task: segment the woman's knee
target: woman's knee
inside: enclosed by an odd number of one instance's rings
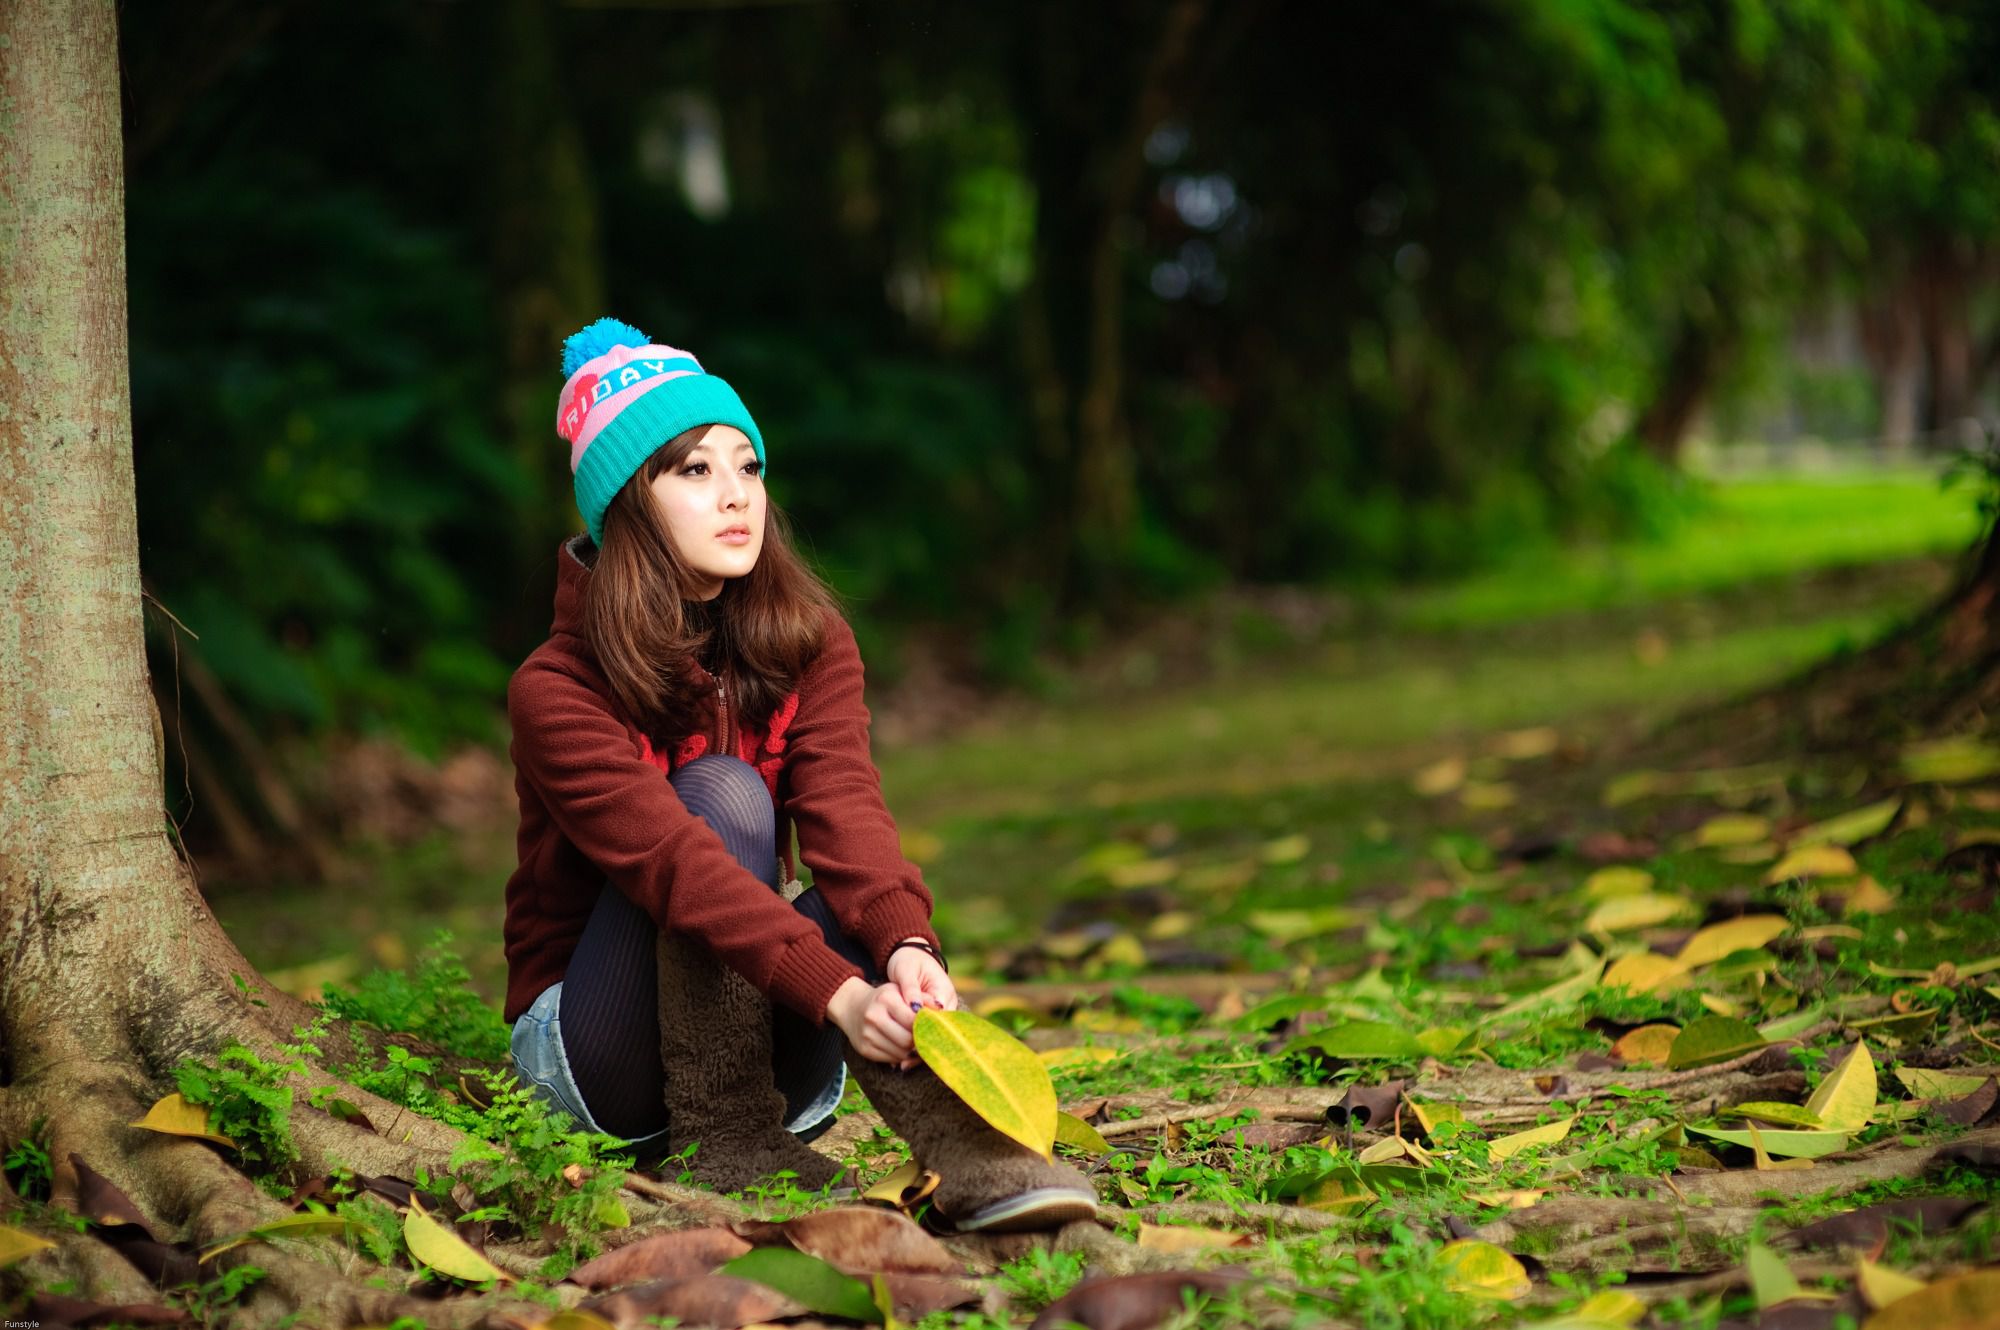
[[[709,754],[696,759],[673,772],[668,780],[685,805],[727,838],[732,834],[775,841],[776,817],[770,794],[762,776],[748,763],[733,755]]]

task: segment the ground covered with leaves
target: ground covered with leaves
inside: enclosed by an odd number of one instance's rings
[[[1225,1325],[1964,1327],[2000,1325],[2000,735],[1986,722],[1948,734],[1870,733],[1836,748],[1744,754],[1722,712],[1634,745],[1595,711],[1555,725],[1460,729],[1460,739],[1381,746],[1368,766],[1331,774],[1297,738],[1188,749],[1180,763],[1062,768],[1031,793],[1074,793],[976,808],[940,786],[909,840],[946,902],[941,916],[968,1005],[1036,1050],[1064,1110],[1056,1150],[1089,1171],[1104,1219],[1033,1237],[954,1236],[927,1208],[927,1180],[856,1093],[819,1147],[853,1164],[852,1186],[805,1193],[781,1179],[731,1198],[685,1187],[676,1160],[629,1161],[497,1077],[506,1032],[445,951],[328,991],[326,1017],[369,1032],[340,1074],[372,1097],[368,1108],[317,1092],[305,1108],[362,1121],[393,1142],[419,1114],[465,1133],[447,1159],[404,1176],[306,1168],[284,1125],[321,1030],[274,1058],[242,1050],[176,1069],[177,1089],[138,1130],[205,1134],[291,1216],[206,1248],[157,1227],[81,1156],[52,1160],[33,1137],[3,1143],[0,1308],[46,1324],[253,1323],[262,1260],[307,1259],[431,1301],[412,1323],[602,1330],[605,1325],[920,1324],[927,1327]],[[146,1297],[108,1305],[54,1268],[36,1240],[80,1230],[145,1277]],[[1656,610],[1607,632],[1630,672],[1661,669],[1650,632],[1680,649],[1676,613]],[[1509,678],[1552,716],[1525,646]],[[1767,619],[1755,600],[1688,617]],[[1258,713],[1217,707],[1230,731]],[[1478,714],[1517,716],[1504,698]]]

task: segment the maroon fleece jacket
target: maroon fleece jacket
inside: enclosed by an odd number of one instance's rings
[[[725,690],[697,664],[689,666],[715,689],[702,729],[659,748],[621,711],[582,632],[583,589],[590,574],[566,541],[558,552],[559,573],[551,635],[513,674],[507,694],[520,814],[517,869],[507,885],[504,939],[509,971],[504,1017],[511,1022],[549,985],[561,980],[606,878],[665,929],[696,937],[767,995],[818,1023],[838,986],[859,972],[826,944],[818,928],[734,860],[712,829],[680,803],[665,770],[713,748],[750,758],[773,790],[781,827],[796,827],[801,856],[844,932],[862,943],[880,967],[897,942],[913,936],[937,942],[930,924],[932,899],[917,868],[905,859],[871,759],[861,660],[852,631],[838,614],[827,615],[820,653],[798,682],[796,694],[763,729],[746,726],[720,702]]]

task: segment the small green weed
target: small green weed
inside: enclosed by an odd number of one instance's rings
[[[351,990],[327,990],[324,1009],[334,1017],[385,1031],[409,1034],[450,1053],[489,1062],[505,1061],[509,1052],[509,1032],[496,1010],[476,995],[465,962],[452,948],[452,934],[440,930],[418,955],[410,972],[376,970],[362,977]]]
[[[1053,1253],[1044,1249],[1038,1249],[1000,1268],[998,1275],[1001,1288],[1021,1311],[1037,1312],[1068,1292],[1080,1281],[1084,1271],[1083,1257],[1077,1253]]]
[[[38,1119],[32,1126],[29,1134],[11,1146],[0,1160],[0,1167],[17,1195],[27,1201],[46,1202],[51,1194],[53,1175],[52,1161],[44,1143],[46,1119]]]

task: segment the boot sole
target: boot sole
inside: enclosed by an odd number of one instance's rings
[[[952,1219],[956,1229],[962,1232],[1015,1232],[1051,1228],[1079,1220],[1096,1219],[1097,1201],[1094,1194],[1076,1189],[1051,1187],[1034,1189],[990,1204],[962,1218]]]

